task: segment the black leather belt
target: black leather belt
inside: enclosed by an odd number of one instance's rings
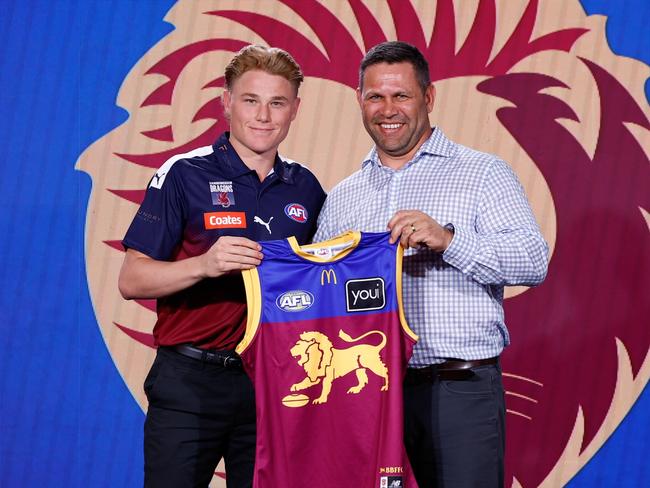
[[[236,352],[225,350],[224,351],[200,349],[186,344],[179,345],[168,347],[172,350],[180,354],[190,358],[212,364],[216,364],[226,368],[242,369],[242,362],[240,357]]]
[[[428,366],[421,368],[407,368],[405,383],[412,384],[432,382],[436,379],[445,380],[462,380],[471,378],[474,374],[472,369],[481,366],[492,365],[496,365],[498,361],[497,357],[478,360],[471,360],[467,361],[456,359],[449,359],[441,363]]]

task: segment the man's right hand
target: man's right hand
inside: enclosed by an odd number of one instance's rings
[[[243,237],[223,236],[218,239],[207,252],[198,257],[201,264],[202,276],[206,278],[209,277],[217,277],[231,272],[254,268],[260,264],[263,256],[261,252],[261,246],[256,242]]]

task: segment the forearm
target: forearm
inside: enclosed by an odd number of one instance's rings
[[[157,298],[169,295],[194,285],[204,277],[199,256],[173,262],[160,261],[149,258],[129,250],[125,258],[120,274],[118,284],[120,292],[125,299],[148,299]]]

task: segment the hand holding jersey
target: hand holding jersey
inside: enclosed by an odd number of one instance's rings
[[[449,246],[453,237],[453,233],[449,228],[441,226],[437,221],[425,213],[418,210],[402,210],[395,213],[389,222],[387,226],[391,233],[390,242],[393,243],[399,240],[401,245],[406,249],[413,248],[417,248],[423,245],[439,253],[444,252]]]
[[[197,257],[200,261],[203,272],[203,277],[218,277],[224,274],[253,268],[259,265],[263,256],[261,252],[261,246],[256,242],[243,237],[225,236],[221,236],[211,247],[207,252]]]

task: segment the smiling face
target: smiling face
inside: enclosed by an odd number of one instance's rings
[[[363,78],[363,87],[357,90],[357,96],[361,109],[364,126],[375,143],[382,163],[390,167],[399,168],[409,161],[423,142],[430,136],[431,130],[428,115],[433,109],[435,90],[431,84],[423,91],[418,81],[412,64],[405,62],[391,64],[379,63],[366,67]]]
[[[246,72],[235,80],[231,89],[223,92],[224,113],[230,122],[230,142],[242,159],[261,157],[273,159],[281,142],[286,138],[291,122],[295,119],[300,101],[297,96],[295,86],[286,78],[259,70],[252,70]]]

